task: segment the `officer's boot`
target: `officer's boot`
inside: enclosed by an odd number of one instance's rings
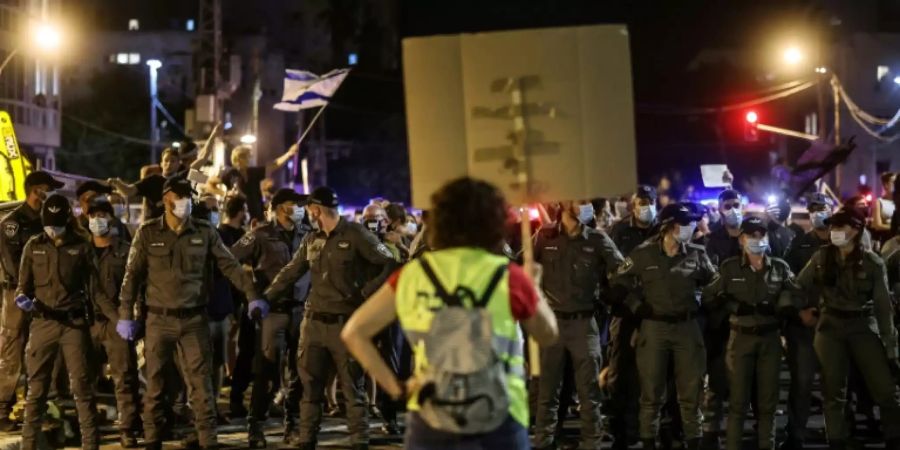
[[[640,447],[644,450],[656,450],[657,448],[655,439],[641,439],[642,447]]]
[[[301,443],[298,445],[298,449],[301,450],[316,450],[317,441],[312,441],[314,442],[307,442]]]
[[[673,450],[673,433],[670,427],[666,426],[661,428],[659,432],[659,450]]]
[[[701,449],[706,450],[720,450],[720,445],[719,436],[717,432],[704,432],[699,444]]]
[[[299,421],[295,418],[290,416],[286,416],[284,423],[283,439],[283,443],[288,446],[292,447],[296,447],[299,443],[299,430],[297,425]]]
[[[696,438],[692,438],[694,439],[688,439],[685,444],[685,450],[699,450],[701,447],[700,443],[700,439]]]
[[[261,424],[257,421],[253,421],[248,423],[248,447],[251,449],[255,449],[266,448],[267,444],[264,432]]]
[[[136,437],[133,432],[127,431],[122,431],[120,434],[120,446],[123,448],[138,448],[138,442]]]

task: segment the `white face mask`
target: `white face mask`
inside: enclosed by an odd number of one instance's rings
[[[114,204],[113,206],[114,210],[114,215],[117,217],[124,217],[126,209],[125,205],[118,204]]]
[[[210,215],[210,220],[211,224],[215,227],[219,227],[218,226],[220,222],[220,213],[218,212],[211,212]]]
[[[292,211],[291,218],[294,223],[299,225],[303,220],[305,216],[305,208],[298,206],[294,206]]]
[[[45,232],[51,239],[55,239],[60,237],[64,235],[66,230],[65,226],[60,227],[50,226],[44,226],[43,228]]]
[[[845,231],[834,231],[834,230],[830,232],[830,239],[832,244],[838,247],[844,247],[850,243],[850,242]]]
[[[810,215],[811,222],[813,227],[817,229],[823,229],[828,228],[824,221],[832,215],[827,211],[818,211]]]
[[[767,238],[758,239],[752,238],[748,238],[746,242],[746,247],[748,252],[755,255],[760,255],[764,253],[768,248],[768,242]]]
[[[647,224],[652,222],[656,215],[656,210],[655,205],[647,205],[639,207],[637,218],[642,222]]]
[[[183,220],[190,216],[192,208],[191,202],[191,198],[181,198],[174,201],[173,209],[172,213],[178,218]]]
[[[582,224],[586,224],[590,222],[590,221],[594,219],[594,209],[592,204],[584,204],[579,206],[579,212],[578,219]]]
[[[105,236],[109,232],[108,219],[101,217],[89,218],[89,229],[91,233],[95,236]]]
[[[727,210],[724,214],[725,224],[731,227],[736,228],[740,226],[742,222],[742,213],[739,208],[734,208]]]
[[[414,222],[408,222],[406,225],[406,234],[410,236],[414,236],[418,232],[418,228],[416,223]]]
[[[676,240],[680,243],[685,243],[690,242],[693,236],[694,232],[696,228],[696,222],[692,222],[687,225],[678,225],[678,232],[676,236]]]

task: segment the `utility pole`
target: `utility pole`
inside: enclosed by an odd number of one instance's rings
[[[221,86],[222,33],[221,0],[199,0],[199,9],[198,38],[195,57],[196,61],[195,66],[197,97],[210,95],[214,96],[212,116],[210,126],[214,123],[221,120],[223,115],[222,100],[218,92]],[[198,136],[205,136],[209,130],[198,128]]]
[[[840,110],[841,100],[839,83],[835,75],[832,75],[831,84],[833,92],[834,108],[834,142],[836,146],[841,145],[840,122]],[[842,165],[840,164],[835,167],[835,177],[834,190],[837,196],[841,198]]]

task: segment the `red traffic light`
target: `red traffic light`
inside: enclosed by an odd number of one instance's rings
[[[758,120],[758,116],[756,112],[754,111],[748,111],[745,117],[747,122],[751,124],[755,124]]]

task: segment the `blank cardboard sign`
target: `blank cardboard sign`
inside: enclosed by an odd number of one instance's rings
[[[637,184],[631,72],[627,28],[622,24],[497,32],[404,39],[403,44],[404,74],[413,202],[414,207],[429,208],[429,196],[446,181],[465,175],[485,179],[501,188],[511,204],[541,201],[585,199],[625,192]]]

